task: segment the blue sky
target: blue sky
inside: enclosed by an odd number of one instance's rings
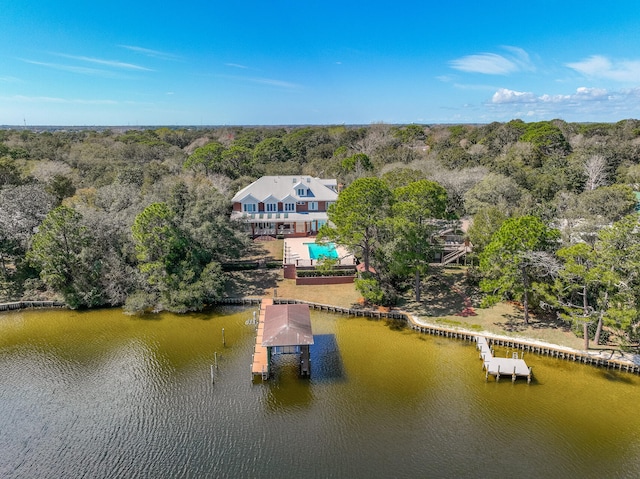
[[[569,121],[616,121],[627,118],[640,118],[640,2],[636,0],[594,1],[546,0],[524,3],[493,1],[315,1],[246,1],[189,0],[181,2],[54,0],[0,0],[0,125],[31,125],[214,125],[424,123],[485,123],[519,118],[530,121],[559,118]]]

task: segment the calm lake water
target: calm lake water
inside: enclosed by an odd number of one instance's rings
[[[255,327],[245,324],[254,309],[222,308],[208,313],[179,316],[162,314],[146,319],[124,316],[118,309],[87,312],[34,311],[0,314],[0,478],[198,478],[285,477],[336,478],[407,477],[561,477],[565,478],[640,477],[640,377],[532,355],[524,357],[534,369],[534,382],[486,381],[474,345],[451,339],[421,335],[386,322],[313,313],[312,380],[297,379],[295,365],[288,361],[279,363],[275,379],[254,385],[249,374]],[[219,367],[212,385],[210,370],[217,351]],[[226,347],[222,345],[222,327],[225,331]]]

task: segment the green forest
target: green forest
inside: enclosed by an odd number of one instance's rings
[[[605,327],[617,329],[631,341],[638,339],[640,288],[640,238],[635,191],[640,189],[640,120],[595,124],[569,123],[559,120],[530,123],[517,120],[482,125],[403,125],[112,129],[0,130],[0,302],[60,298],[73,308],[123,306],[129,312],[166,310],[180,312],[199,310],[223,296],[225,285],[224,264],[242,258],[250,244],[241,227],[229,220],[232,195],[262,175],[307,175],[337,179],[344,190],[329,212],[334,227],[322,229],[321,235],[347,244],[367,266],[356,285],[371,303],[393,305],[404,295],[414,295],[418,303],[434,248],[429,239],[441,221],[471,218],[468,240],[475,246],[467,277],[484,293],[483,305],[509,299],[523,304],[525,322],[531,312],[560,315],[598,343]]]

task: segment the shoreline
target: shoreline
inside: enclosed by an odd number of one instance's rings
[[[586,364],[622,370],[640,375],[640,355],[616,350],[586,351],[522,336],[515,336],[503,335],[484,330],[474,330],[452,326],[445,327],[425,320],[411,313],[397,309],[382,311],[371,309],[355,309],[317,303],[299,299],[273,298],[274,304],[301,303],[308,304],[314,309],[340,314],[346,314],[356,316],[365,316],[378,319],[398,319],[406,321],[410,328],[424,334],[442,335],[450,338],[472,340],[478,336],[482,336],[501,346],[521,349],[535,354],[550,355],[559,359],[571,360]],[[19,301],[0,304],[0,312],[30,309],[42,309],[67,308],[66,304],[58,301]],[[262,298],[250,297],[226,297],[211,306],[230,304],[243,305],[256,305],[261,303]]]
[[[572,360],[599,366],[611,364],[614,369],[616,364],[627,366],[634,369],[628,371],[640,374],[640,355],[616,350],[602,350],[598,351],[582,350],[521,336],[514,336],[502,335],[487,331],[475,331],[463,328],[451,327],[446,328],[431,322],[426,321],[412,314],[404,313],[417,328],[449,330],[459,334],[471,336],[483,336],[503,346],[527,350],[534,353],[551,355],[560,359]]]
[[[530,338],[497,334],[483,330],[479,331],[455,327],[445,327],[424,320],[411,313],[398,309],[392,309],[388,311],[382,311],[371,309],[354,309],[312,302],[305,300],[281,298],[273,298],[274,304],[301,303],[310,305],[313,309],[341,314],[370,317],[376,319],[389,319],[404,320],[410,328],[425,333],[448,336],[452,338],[472,340],[478,336],[483,336],[499,345],[519,349],[537,354],[552,356],[560,359],[569,360],[595,366],[621,370],[640,375],[640,355],[623,352],[619,350],[594,351],[582,350]],[[225,298],[218,304],[259,304],[262,298],[250,297],[241,297],[237,298]]]

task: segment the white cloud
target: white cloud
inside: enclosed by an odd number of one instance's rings
[[[31,64],[59,70],[88,75],[92,75],[112,77],[115,76],[114,73],[106,70],[81,66],[68,65],[55,63],[35,61],[33,60],[23,59],[24,62]]]
[[[92,63],[118,69],[132,70],[145,71],[153,71],[153,70],[139,65],[113,60],[108,60],[96,58],[81,56],[77,56],[59,53],[55,53],[55,55],[65,58],[76,60],[83,62]]]
[[[621,82],[629,82],[638,83],[640,80],[640,61],[629,61],[631,60],[613,62],[605,56],[594,55],[579,62],[567,63],[566,66],[588,77],[606,79]]]
[[[119,47],[145,55],[151,57],[163,59],[168,60],[174,60],[178,58],[177,56],[169,53],[137,46],[127,45],[118,45]]]
[[[251,82],[281,87],[294,89],[295,88],[299,88],[300,86],[296,84],[289,82],[274,79],[264,78],[246,78]]]
[[[516,65],[501,55],[490,53],[483,53],[463,57],[449,62],[452,68],[463,71],[468,72],[488,74],[508,74],[517,71]]]
[[[518,47],[510,46],[503,46],[501,47],[511,53],[510,59],[513,63],[517,65],[520,71],[535,71],[535,67],[530,58],[529,54],[523,49]]]
[[[493,75],[506,75],[521,71],[533,71],[535,68],[531,61],[527,52],[520,48],[509,46],[501,47],[509,53],[503,55],[494,53],[482,53],[465,56],[458,59],[452,60],[448,64],[453,68],[464,72],[490,74]]]
[[[492,97],[491,102],[495,104],[518,103],[567,103],[579,101],[605,101],[611,98],[607,90],[595,88],[579,87],[574,94],[562,95],[554,95],[544,94],[537,96],[531,92],[521,92],[503,88],[496,91]]]
[[[226,75],[217,75],[218,77],[236,80],[273,86],[285,88],[290,89],[297,89],[301,87],[300,85],[293,83],[285,81],[275,79],[256,77],[246,77]]]
[[[604,89],[595,88],[579,87],[573,95],[552,95],[544,94],[539,97],[540,101],[545,102],[552,102],[559,103],[564,102],[587,101],[605,101],[610,98],[609,93]]]
[[[225,65],[231,67],[241,69],[247,69],[250,67],[241,64],[233,63],[225,63]]]
[[[606,97],[608,94],[607,90],[598,88],[578,87],[576,94],[586,97],[590,97],[596,99],[600,99]]]
[[[530,103],[536,101],[535,95],[530,92],[521,92],[508,89],[502,88],[496,91],[492,97],[492,103],[496,104],[507,103]]]
[[[516,91],[504,88],[497,90],[485,106],[491,114],[492,121],[506,120],[514,118],[523,117],[534,119],[545,119],[560,118],[570,121],[618,121],[625,118],[635,117],[640,106],[640,88],[609,91],[604,89],[587,87],[581,87],[569,94],[542,94],[538,95],[532,92]]]
[[[110,60],[92,57],[79,56],[53,52],[49,54],[58,57],[72,60],[75,62],[64,63],[48,62],[26,59],[21,59],[22,62],[45,67],[84,75],[99,76],[110,78],[121,78],[124,71],[133,72],[150,72],[155,70],[139,65],[115,60]]]

